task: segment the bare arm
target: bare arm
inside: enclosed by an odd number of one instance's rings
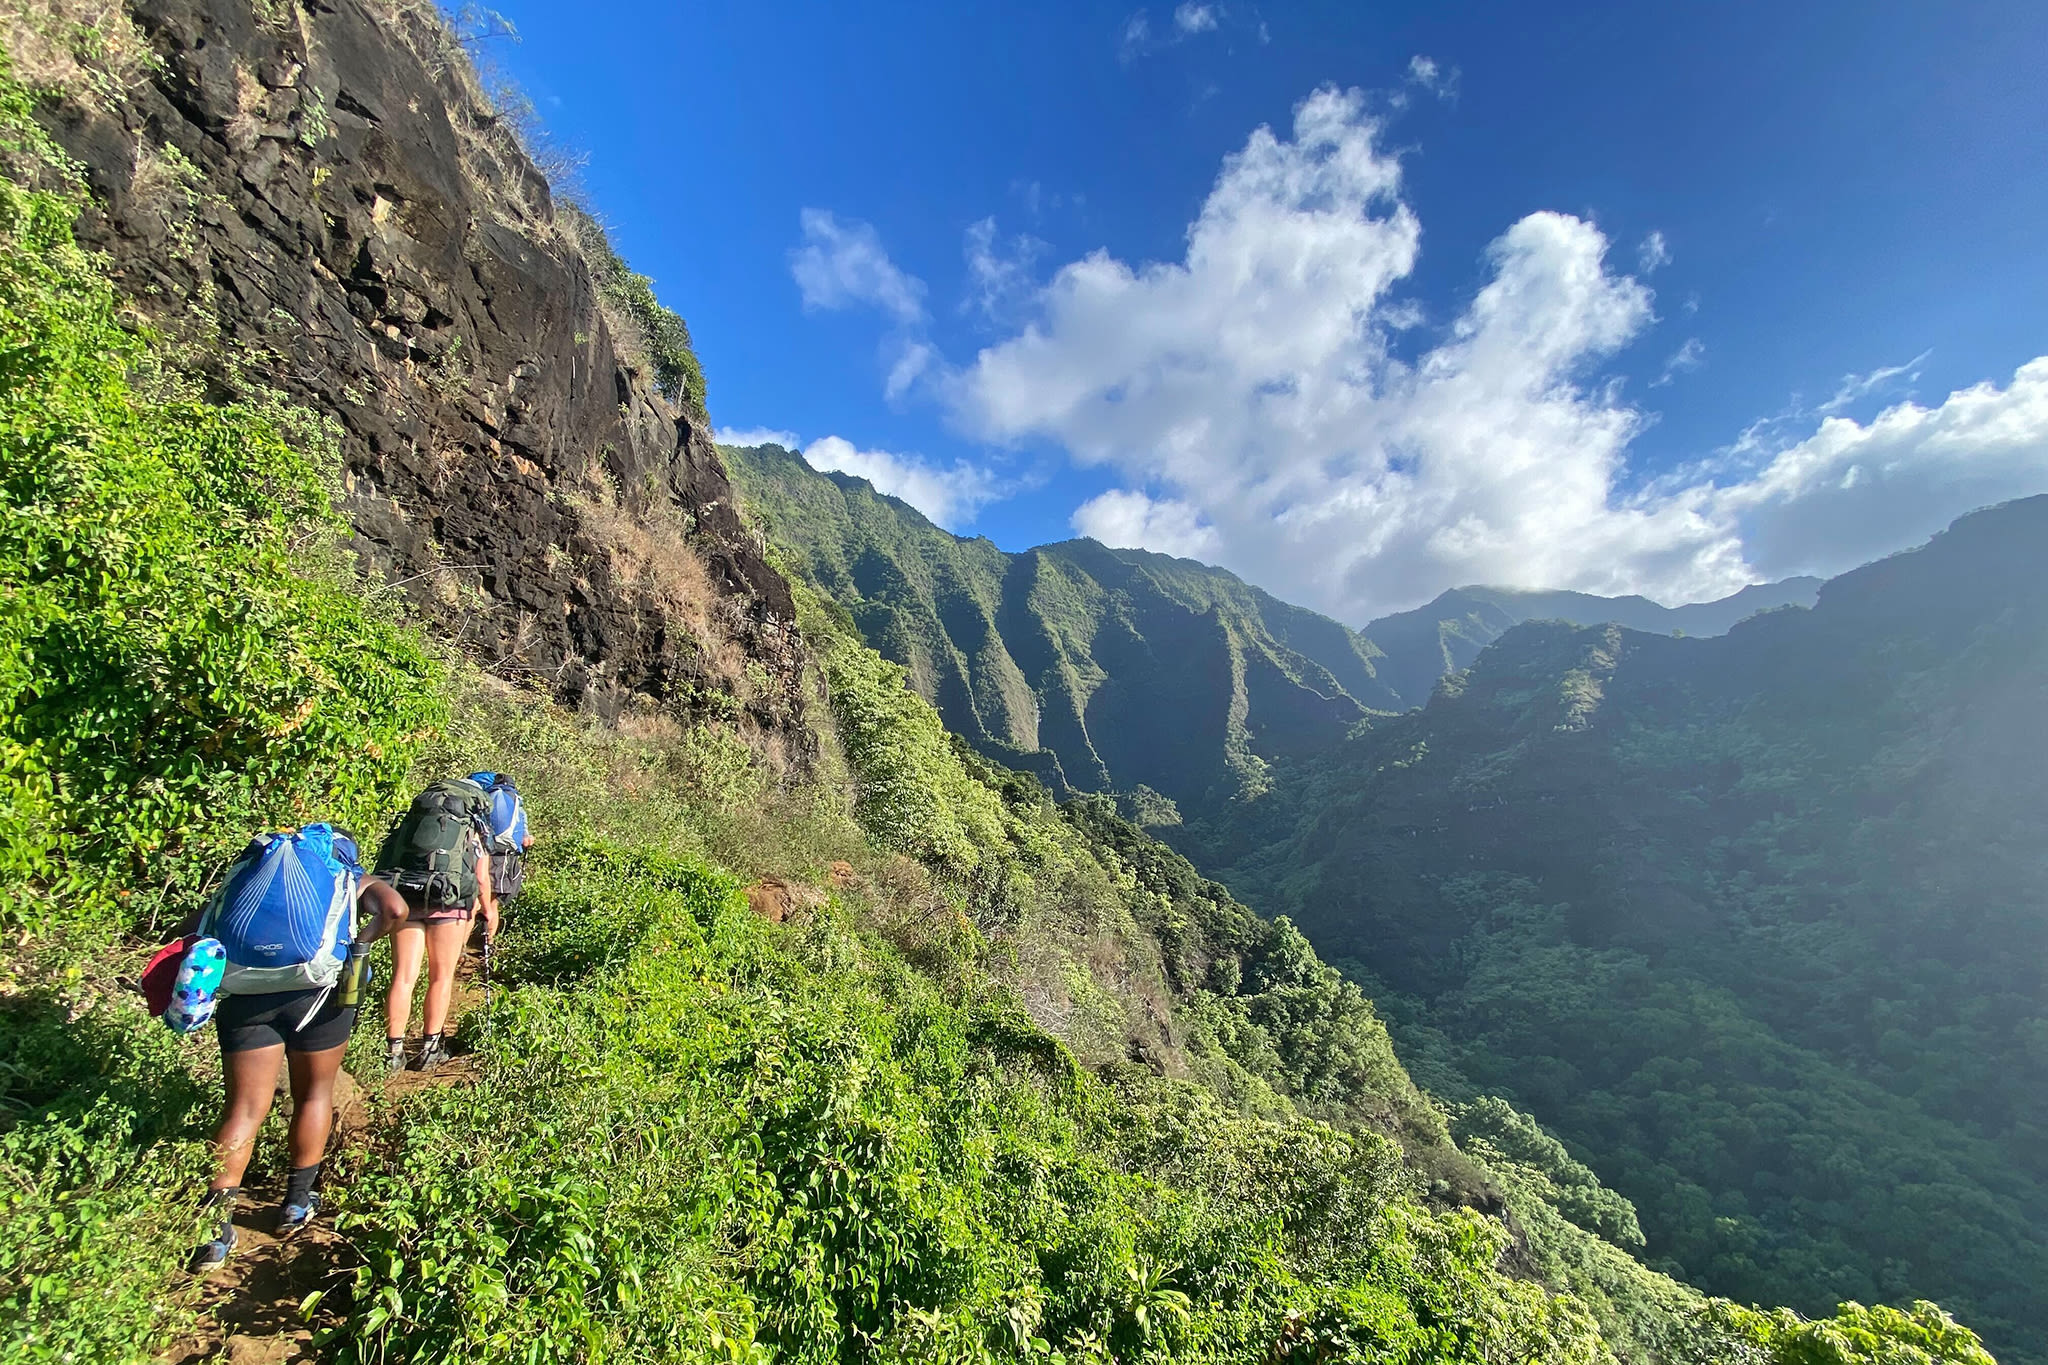
[[[401,895],[387,883],[374,875],[363,878],[357,899],[358,908],[375,913],[375,920],[366,931],[358,936],[358,941],[365,944],[392,933],[406,921],[410,910]]]

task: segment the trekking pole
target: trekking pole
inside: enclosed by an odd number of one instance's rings
[[[491,1027],[491,997],[492,973],[495,951],[495,936],[487,934],[483,941],[482,954],[482,971],[485,1021],[484,1027],[487,1033]]]

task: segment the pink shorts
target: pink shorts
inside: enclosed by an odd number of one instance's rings
[[[475,909],[471,904],[455,905],[437,902],[430,905],[424,893],[415,890],[401,889],[401,894],[408,907],[407,925],[427,925],[444,923],[467,922],[475,916]]]

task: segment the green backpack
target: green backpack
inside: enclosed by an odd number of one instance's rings
[[[428,905],[465,906],[475,903],[479,892],[475,869],[476,855],[490,837],[490,798],[481,786],[466,779],[445,779],[434,783],[414,798],[408,811],[385,839],[376,861],[375,873],[401,891],[415,893]]]

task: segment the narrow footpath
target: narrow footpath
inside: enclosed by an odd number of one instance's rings
[[[283,1242],[273,1234],[283,1189],[282,1172],[266,1172],[260,1182],[250,1184],[235,1219],[238,1246],[226,1264],[201,1280],[199,1324],[159,1358],[159,1365],[199,1365],[209,1361],[232,1365],[291,1365],[323,1359],[314,1341],[316,1332],[343,1320],[338,1303],[330,1308],[361,1261],[353,1247],[333,1226],[330,1205],[309,1226]],[[369,1141],[377,1107],[346,1068],[337,1079],[335,1124],[329,1147],[330,1156]],[[468,1085],[475,1073],[474,1058],[465,1053],[449,1059],[431,1073],[393,1072],[381,1082],[385,1106],[427,1087]],[[459,968],[450,1017],[454,1027],[481,1002],[478,956],[467,951]],[[299,1307],[317,1289],[326,1294],[309,1319]],[[290,1113],[281,1064],[277,1116]],[[381,1038],[381,993],[373,1007]],[[372,1026],[359,1018],[358,1029]]]

